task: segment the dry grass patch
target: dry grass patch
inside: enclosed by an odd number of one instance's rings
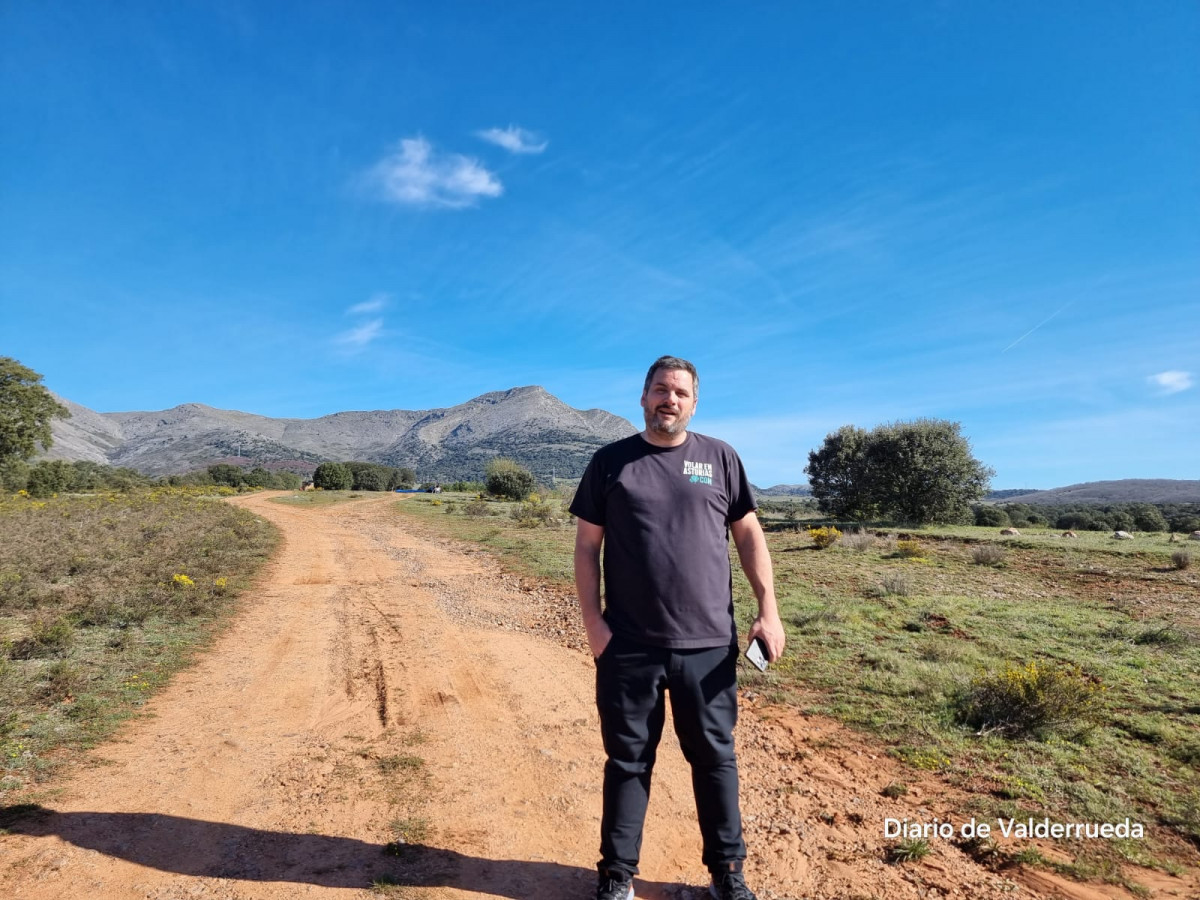
[[[276,542],[275,528],[245,511],[189,490],[159,490],[127,495],[112,494],[33,501],[18,496],[0,500],[0,656],[0,796],[48,773],[50,750],[87,746],[107,735],[190,657],[191,649],[209,637],[228,612],[239,589],[269,556]]]
[[[974,565],[989,566],[998,566],[1004,563],[1007,557],[1007,551],[1002,547],[996,544],[987,543],[976,546],[971,549],[971,558]]]

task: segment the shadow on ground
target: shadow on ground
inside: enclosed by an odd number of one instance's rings
[[[456,888],[490,896],[526,900],[530,897],[566,898],[591,896],[595,883],[595,869],[550,862],[483,858],[424,844],[381,845],[344,837],[273,831],[152,813],[61,812],[35,805],[0,807],[0,826],[6,834],[58,838],[73,845],[158,870],[186,876],[295,883],[341,888],[367,888],[374,884]],[[638,897],[661,898],[676,896],[683,886],[638,880]]]

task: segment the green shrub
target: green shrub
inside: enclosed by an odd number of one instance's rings
[[[9,645],[6,654],[9,659],[30,659],[54,656],[59,656],[66,652],[74,641],[75,629],[71,622],[65,617],[52,618],[40,615],[31,624],[29,636],[13,642]]]
[[[994,506],[980,505],[973,508],[975,526],[988,527],[1003,527],[1009,525],[1010,521],[1008,513],[1004,510]]]
[[[313,476],[314,487],[325,490],[350,490],[353,485],[354,477],[352,472],[345,464],[334,462],[322,462],[315,470]]]
[[[915,540],[897,540],[896,545],[895,552],[898,556],[906,558],[918,558],[924,556],[924,550],[919,542]]]
[[[546,527],[560,524],[563,520],[558,516],[559,510],[556,505],[535,500],[531,500],[513,507],[510,512],[510,517],[517,521],[522,527]]]
[[[464,513],[468,516],[473,517],[483,517],[489,514],[489,506],[487,502],[481,499],[476,499],[466,503],[463,508]]]
[[[837,542],[842,535],[841,531],[835,527],[829,526],[830,527],[812,528],[809,529],[809,535],[818,549],[825,549]]]
[[[459,480],[445,485],[445,490],[452,492],[477,493],[482,492],[485,488],[485,483],[477,481],[467,481]]]
[[[486,487],[488,492],[496,496],[522,501],[534,490],[536,483],[533,475],[523,466],[508,458],[498,457],[490,462],[487,467]]]
[[[1172,565],[1176,569],[1181,571],[1189,568],[1191,564],[1191,556],[1189,551],[1180,549],[1173,552],[1171,556]]]
[[[244,480],[243,470],[238,466],[225,463],[209,465],[207,471],[214,484],[224,484],[235,488],[240,486]]]
[[[984,673],[974,679],[957,700],[958,721],[983,733],[997,732],[1010,736],[1039,735],[1054,732],[1082,732],[1098,720],[1104,688],[1098,678],[1087,674],[1076,664],[1031,662],[1022,667],[1007,664],[1003,672]]]
[[[1168,647],[1181,646],[1191,642],[1188,633],[1168,623],[1164,625],[1148,627],[1133,638],[1134,645]]]
[[[27,484],[29,493],[33,496],[43,498],[68,491],[74,477],[74,471],[69,464],[61,460],[51,461],[42,460],[29,471]]]

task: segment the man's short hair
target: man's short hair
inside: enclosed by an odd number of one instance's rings
[[[674,356],[664,355],[654,361],[647,373],[644,384],[643,394],[647,394],[655,374],[659,369],[678,370],[686,371],[692,376],[694,394],[698,394],[699,379],[696,367],[689,361]]]

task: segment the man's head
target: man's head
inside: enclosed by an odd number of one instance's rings
[[[678,357],[664,356],[654,361],[647,374],[641,401],[648,435],[670,443],[686,432],[686,427],[695,411],[698,397],[698,375],[693,364]]]

